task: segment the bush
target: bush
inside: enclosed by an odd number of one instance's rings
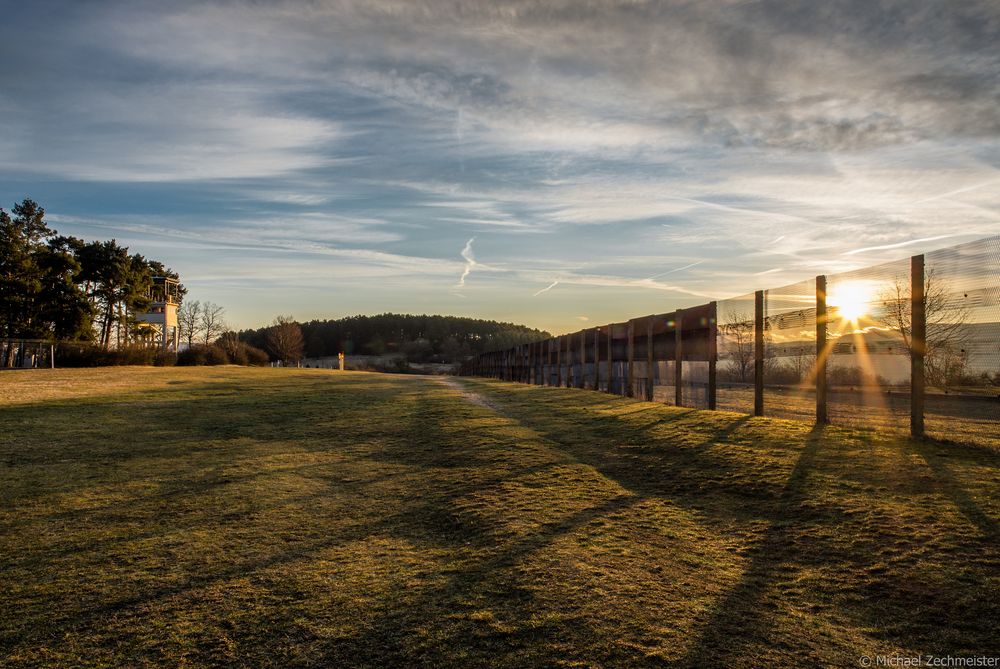
[[[154,366],[175,366],[177,359],[177,353],[173,351],[168,351],[160,349],[155,353],[153,361]]]
[[[254,366],[267,366],[270,362],[270,358],[266,352],[256,347],[244,344],[244,349],[247,360],[247,364]]]
[[[847,367],[843,366],[831,366],[828,370],[828,384],[832,386],[888,386],[890,385],[886,379],[856,366]]]
[[[78,344],[59,344],[56,349],[56,366],[63,367],[83,367],[137,365],[168,364],[164,362],[160,362],[160,358],[167,353],[160,349],[137,346],[129,346],[116,349],[103,350],[99,345],[83,342]],[[174,354],[169,353],[170,359]]]
[[[223,349],[214,345],[194,345],[178,353],[176,365],[183,366],[223,365],[229,363],[229,358]]]
[[[227,334],[222,337],[216,342],[216,346],[220,347],[226,354],[230,363],[245,366],[249,365],[258,366],[265,366],[270,363],[270,359],[267,353],[236,338],[235,335]]]

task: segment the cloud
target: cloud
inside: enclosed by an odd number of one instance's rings
[[[64,216],[68,228],[129,236],[152,246],[175,266],[197,253],[233,254],[225,269],[240,274],[237,258],[262,275],[312,286],[323,301],[332,277],[360,276],[372,309],[384,308],[386,295],[432,310],[452,309],[448,296],[477,270],[476,294],[461,304],[470,310],[501,304],[550,318],[552,299],[511,305],[505,296],[547,293],[560,283],[619,307],[627,297],[657,291],[672,301],[747,291],[750,276],[795,279],[862,266],[995,232],[1000,218],[1000,147],[1000,5],[986,1],[797,3],[715,0],[693,3],[545,0],[500,4],[478,0],[350,0],[170,3],[110,1],[105,3],[21,3],[4,15],[9,34],[0,44],[5,92],[0,104],[0,195],[9,203],[29,194]],[[456,260],[454,242],[471,236],[490,249],[490,265],[475,261],[471,239]],[[571,325],[575,309],[557,316]]]
[[[465,261],[465,266],[457,284],[455,288],[464,288],[466,279],[471,273],[473,268],[477,265],[472,247],[475,237],[471,237],[466,243],[460,254]]]
[[[843,255],[849,256],[872,251],[894,249],[912,245],[944,239],[957,236],[953,234],[948,234],[911,240],[890,244],[861,248],[845,252]]]
[[[536,297],[551,290],[559,285],[560,281],[555,279],[555,281],[535,293],[531,296]]]

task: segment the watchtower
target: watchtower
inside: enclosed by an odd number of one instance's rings
[[[136,320],[149,324],[156,332],[155,336],[159,339],[160,346],[166,350],[177,350],[179,339],[177,312],[179,301],[179,281],[175,278],[163,276],[158,276],[152,278],[153,282],[149,292],[151,303],[146,313],[136,315]]]

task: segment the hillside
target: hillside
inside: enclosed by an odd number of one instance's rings
[[[551,337],[549,333],[518,324],[462,317],[434,315],[411,315],[386,313],[372,316],[361,315],[332,320],[314,320],[301,324],[306,347],[305,358],[335,356],[340,352],[359,355],[383,355],[387,353],[403,353],[411,362],[458,362],[472,355]],[[266,348],[266,327],[255,330],[245,330],[238,333],[241,339],[259,348]]]
[[[863,655],[1000,655],[995,623],[1000,617],[1000,455],[990,451],[728,413],[682,409],[587,392],[479,380],[228,367],[8,371],[0,379],[0,666],[771,666],[856,666]]]

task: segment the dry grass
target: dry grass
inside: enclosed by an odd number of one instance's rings
[[[0,664],[15,666],[482,666],[730,666],[856,666],[858,655],[883,653],[1000,655],[995,626],[1000,617],[1000,456],[989,450],[908,441],[871,433],[667,407],[584,392],[471,380],[457,381],[487,402],[471,403],[460,389],[430,378],[303,370],[137,368],[0,374]]]

